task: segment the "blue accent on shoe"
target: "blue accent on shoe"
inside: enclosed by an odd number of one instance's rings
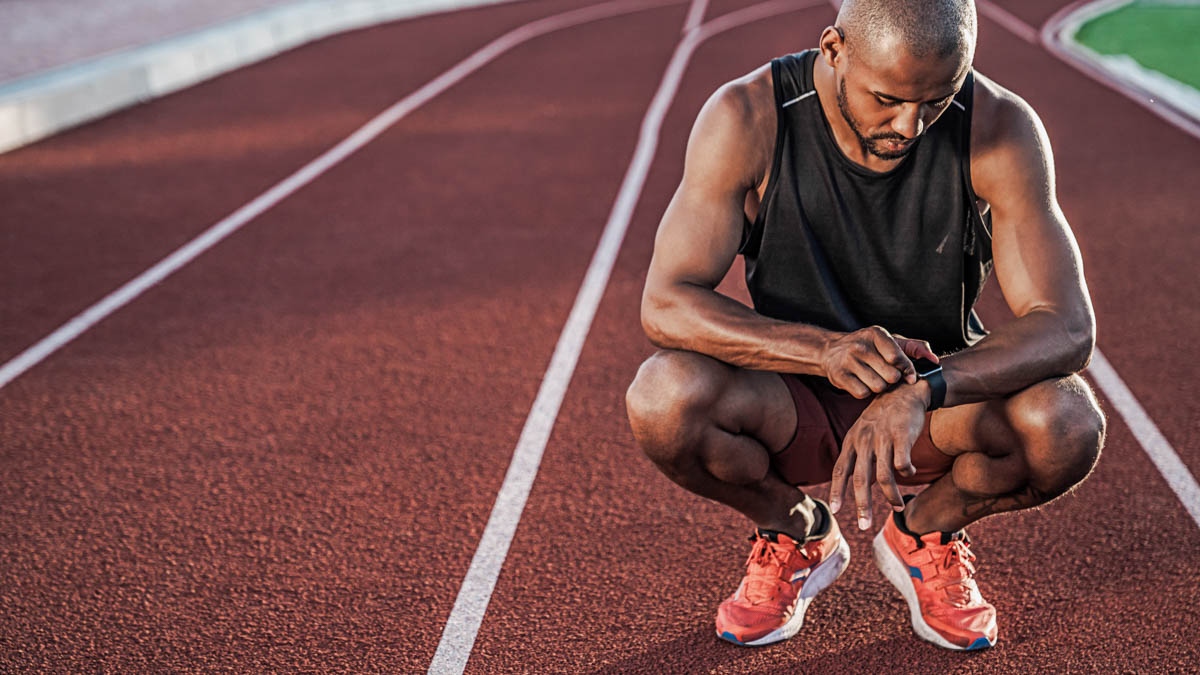
[[[923,576],[919,568],[915,567],[909,566],[909,570],[910,576],[919,580],[923,581]]]
[[[721,634],[721,637],[726,640],[727,640],[739,645],[744,645],[744,643],[735,637],[732,633],[726,631]]]
[[[988,648],[992,646],[992,642],[985,637],[979,637],[967,647],[967,650],[975,650]]]

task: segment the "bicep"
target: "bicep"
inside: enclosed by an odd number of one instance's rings
[[[992,209],[995,272],[1006,302],[1017,317],[1037,310],[1049,310],[1063,315],[1073,323],[1091,322],[1091,310],[1078,246],[1055,195],[1053,157],[1047,135],[1036,115],[1025,103],[1011,103],[1005,124],[1006,132],[980,159],[985,171],[976,185]]]
[[[754,184],[753,154],[746,111],[735,97],[719,92],[703,107],[689,139],[682,180],[663,216],[656,236],[653,256],[647,280],[647,294],[673,285],[686,283],[715,288],[732,264],[742,237],[746,194]]]

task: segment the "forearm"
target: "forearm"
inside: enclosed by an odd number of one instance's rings
[[[661,348],[694,351],[742,368],[778,372],[825,376],[819,358],[827,342],[839,333],[805,324],[782,321],[762,316],[743,304],[703,286],[680,283],[672,286],[669,291],[647,292],[643,300],[642,324],[651,342]]]
[[[996,329],[974,346],[940,359],[947,388],[944,406],[952,406],[1005,396],[1048,378],[1067,375],[1082,370],[1090,359],[1094,343],[1094,324],[1090,313],[1072,322],[1057,313],[1046,310],[1035,310]]]

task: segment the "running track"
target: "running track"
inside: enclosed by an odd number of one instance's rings
[[[425,672],[429,667],[522,429],[630,162],[644,115],[681,36],[689,5],[682,2],[565,28],[517,45],[420,107],[363,148],[0,390],[0,669],[65,671],[283,670]],[[854,561],[847,575],[812,607],[800,637],[766,649],[741,649],[714,638],[713,609],[740,577],[748,527],[738,516],[675,488],[635,450],[621,398],[638,364],[652,351],[638,325],[638,300],[657,222],[677,182],[689,123],[713,88],[778,54],[808,47],[834,15],[829,5],[815,5],[716,34],[695,50],[665,117],[659,144],[468,661],[467,672],[836,672],[1161,671],[1194,669],[1198,656],[1200,531],[1112,407],[1106,453],[1088,483],[1050,507],[974,525],[982,589],[1001,611],[1001,642],[986,654],[949,654],[913,638],[903,603],[870,564],[869,535],[848,530]],[[401,22],[328,39],[0,157],[0,363],[13,357],[505,31],[585,3],[534,0]],[[1024,96],[1040,112],[1055,146],[1061,202],[1079,240],[1099,320],[1099,345],[1193,475],[1200,474],[1200,364],[1195,173],[1198,142],[983,16],[976,67]],[[1036,29],[1062,2],[1002,2],[1015,17]],[[994,326],[1007,315],[992,281],[983,316]],[[706,21],[752,4],[754,0],[712,0]]]

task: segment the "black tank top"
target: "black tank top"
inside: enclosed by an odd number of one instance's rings
[[[755,223],[746,222],[739,253],[744,255],[748,288],[757,312],[770,317],[847,332],[876,324],[903,336],[928,340],[939,355],[959,350],[981,339],[987,333],[973,309],[992,267],[990,217],[980,215],[970,183],[969,157],[973,80],[972,72],[949,108],[929,127],[899,164],[886,172],[875,172],[854,163],[837,148],[812,80],[816,49],[776,58],[771,62],[778,127],[771,174]]]

